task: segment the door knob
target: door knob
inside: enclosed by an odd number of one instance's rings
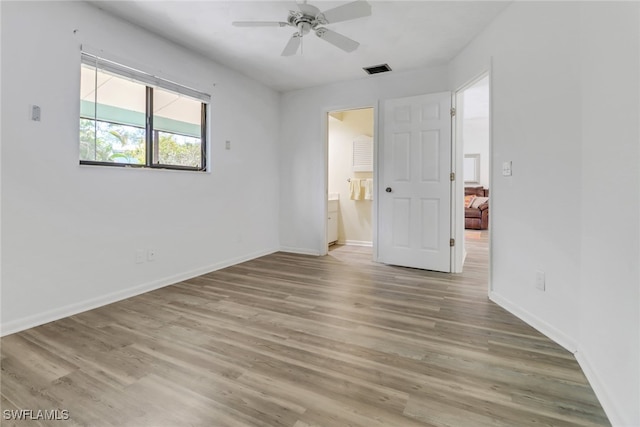
[[[384,190],[388,193],[392,192],[392,188],[390,187],[388,187]]]

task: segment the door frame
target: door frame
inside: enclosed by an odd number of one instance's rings
[[[463,164],[464,150],[462,134],[463,121],[460,114],[456,113],[452,126],[453,137],[454,159],[453,169],[456,175],[452,197],[452,211],[453,215],[452,222],[453,227],[452,234],[457,242],[463,242],[455,245],[452,261],[452,272],[461,273],[466,255],[465,244],[464,211],[464,187]],[[466,82],[455,90],[452,102],[457,111],[463,107],[463,92],[484,78],[488,77],[489,91],[489,127],[488,132],[489,148],[489,188],[492,193],[494,188],[493,181],[493,87],[492,68],[490,63],[489,67]],[[493,215],[489,215],[489,240],[488,293],[492,293],[493,285],[492,263],[493,255]]]
[[[326,214],[328,207],[328,187],[329,135],[329,114],[332,112],[365,109],[373,109],[373,174],[374,198],[372,206],[372,238],[373,260],[377,261],[377,252],[378,248],[377,239],[377,177],[377,163],[378,137],[379,131],[378,126],[378,120],[379,100],[369,104],[357,103],[323,108],[322,113],[322,139],[324,144],[323,155],[324,159],[323,184],[323,200],[322,204],[324,214],[323,214],[321,246],[319,250],[319,255],[324,256],[328,254],[328,237],[327,239],[328,225]]]

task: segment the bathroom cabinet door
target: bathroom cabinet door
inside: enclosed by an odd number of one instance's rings
[[[338,241],[338,209],[337,202],[333,201],[329,201],[328,208],[327,239],[329,245]]]

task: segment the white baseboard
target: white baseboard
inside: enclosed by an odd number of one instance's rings
[[[600,403],[612,426],[617,427],[631,427],[633,424],[629,421],[624,420],[622,414],[617,405],[615,400],[610,397],[611,395],[603,384],[599,379],[598,375],[589,362],[587,354],[578,347],[575,357]]]
[[[348,240],[347,240],[343,240],[345,241],[338,241],[339,244],[344,245],[358,246],[365,247],[372,247],[373,245],[371,241]]]
[[[77,314],[161,288],[195,277],[218,270],[276,252],[276,249],[256,252],[243,256],[223,261],[182,273],[156,280],[126,289],[58,308],[42,313],[17,319],[0,325],[0,336],[4,336]]]
[[[320,252],[316,250],[313,250],[305,248],[298,248],[285,246],[281,246],[279,250],[282,252],[292,253],[294,254],[309,255],[320,256]]]
[[[499,305],[537,330],[573,354],[577,351],[577,345],[576,341],[543,320],[521,308],[507,299],[501,296],[494,291],[489,291],[489,298],[494,302]]]

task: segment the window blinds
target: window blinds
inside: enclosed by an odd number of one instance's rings
[[[81,55],[81,60],[83,64],[93,66],[99,69],[119,75],[153,87],[157,87],[193,98],[205,103],[209,103],[211,99],[210,95],[158,77],[100,57],[94,54],[82,50]]]

